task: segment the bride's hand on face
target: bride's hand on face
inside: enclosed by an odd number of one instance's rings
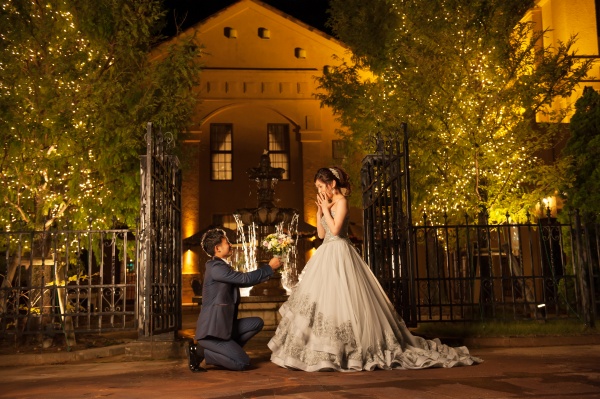
[[[330,201],[328,197],[325,193],[318,193],[317,198],[317,204],[322,213],[326,210],[329,210],[333,204]]]
[[[321,194],[319,193],[317,193],[317,197],[315,203],[317,206],[317,216],[322,216],[323,214],[323,208],[321,204]]]
[[[320,193],[317,193],[317,197],[315,202],[317,205],[317,212],[318,216],[322,216],[325,209],[324,202],[326,202],[324,194]]]

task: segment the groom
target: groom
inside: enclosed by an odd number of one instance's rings
[[[244,273],[235,271],[226,259],[231,255],[231,245],[223,229],[211,229],[203,235],[201,244],[203,249],[212,259],[207,262],[204,276],[202,306],[198,319],[195,337],[197,344],[191,343],[187,349],[190,370],[194,372],[207,371],[199,365],[204,359],[206,364],[216,365],[232,370],[243,370],[249,366],[250,358],[242,348],[252,337],[262,330],[264,323],[262,319],[257,317],[238,318],[238,308],[240,301],[239,287],[249,287],[268,280],[276,269],[282,265],[278,258],[272,258],[268,265],[263,265],[255,271]]]

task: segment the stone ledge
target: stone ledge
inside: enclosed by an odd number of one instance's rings
[[[241,304],[248,303],[268,303],[272,302],[277,303],[282,303],[286,301],[287,301],[288,297],[287,295],[284,295],[280,296],[247,296],[241,297],[240,302]]]
[[[462,339],[463,345],[470,347],[477,348],[524,347],[536,347],[559,346],[590,345],[600,345],[600,334],[585,334],[587,335],[564,336],[533,336],[527,337],[523,336],[505,337],[489,337],[467,338]]]
[[[185,351],[184,341],[179,340],[175,341],[138,341],[127,344],[125,348],[125,358],[128,360],[147,360],[180,359],[186,356]]]
[[[242,296],[240,299],[240,305],[251,303],[276,303],[281,304],[288,300],[288,295],[274,296],[256,295],[258,296]],[[192,303],[187,306],[196,305],[202,305],[202,296],[192,296]]]
[[[111,346],[87,349],[70,352],[47,353],[33,354],[28,354],[6,355],[0,356],[2,366],[25,366],[32,365],[53,364],[70,363],[108,357],[112,357],[125,354],[127,344],[120,344]]]

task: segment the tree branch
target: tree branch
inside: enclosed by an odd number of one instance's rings
[[[22,218],[26,223],[30,223],[30,220],[25,213],[22,208],[18,205],[9,200],[10,199],[6,196],[4,196],[5,203],[7,203],[17,210],[20,214]]]

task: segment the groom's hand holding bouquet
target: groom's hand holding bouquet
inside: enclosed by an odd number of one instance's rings
[[[278,259],[285,258],[290,250],[293,243],[292,239],[289,235],[282,233],[273,233],[264,238],[262,242],[262,247],[274,257]]]

